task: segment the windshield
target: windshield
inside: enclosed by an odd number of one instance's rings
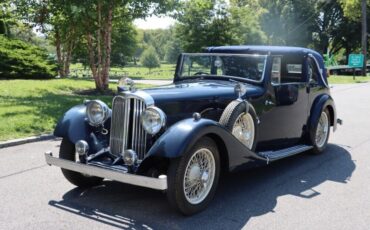
[[[256,55],[234,54],[214,54],[208,53],[206,54],[183,54],[183,57],[180,70],[181,69],[180,78],[184,78],[204,76],[236,77],[256,82],[261,82],[263,78],[264,68],[265,70],[266,56],[264,55]]]

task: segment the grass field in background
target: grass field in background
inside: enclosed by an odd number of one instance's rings
[[[93,96],[81,95],[79,92],[87,90],[93,90],[95,86],[93,81],[88,80],[66,79],[57,79],[53,80],[0,80],[0,141],[17,138],[32,136],[52,132],[57,121],[67,110],[75,105],[82,103],[84,99],[93,99],[98,98],[111,105],[112,96]],[[136,85],[139,87],[150,87],[147,85]]]
[[[365,77],[360,76],[356,76],[354,80],[353,77],[354,76],[343,76],[333,75],[328,78],[330,84],[346,84],[361,83],[365,83],[370,81],[370,77],[369,76]]]
[[[161,64],[162,67],[151,69],[150,73],[148,68],[138,65],[130,64],[124,67],[111,67],[110,72],[110,79],[117,79],[122,77],[127,76],[133,79],[159,80],[172,80],[174,76],[176,65],[174,64]],[[72,77],[80,77],[87,76],[91,77],[91,73],[89,68],[84,69],[84,67],[79,63],[71,65],[71,71],[70,73]]]

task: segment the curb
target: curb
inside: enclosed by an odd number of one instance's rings
[[[26,138],[17,139],[1,142],[0,143],[0,149],[3,148],[29,143],[41,141],[49,140],[57,138],[52,134],[43,134],[45,135],[35,136],[34,136]]]

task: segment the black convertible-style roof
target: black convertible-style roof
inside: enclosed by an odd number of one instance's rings
[[[302,55],[302,56],[310,54],[316,59],[321,70],[323,78],[322,80],[325,85],[327,85],[327,74],[325,69],[323,56],[319,53],[311,49],[299,47],[281,46],[272,46],[250,45],[239,45],[237,46],[227,46],[209,47],[205,49],[206,52],[213,53],[225,53],[248,54],[279,55],[288,55],[286,56]]]
[[[306,48],[299,47],[279,46],[269,46],[247,45],[241,45],[239,46],[226,46],[210,47],[206,48],[206,51],[212,53],[236,53],[257,54],[271,54],[276,55],[283,54],[287,55],[288,54],[302,54],[302,55],[311,53],[313,55],[317,58],[320,57],[322,60],[322,56],[317,52],[313,50]]]

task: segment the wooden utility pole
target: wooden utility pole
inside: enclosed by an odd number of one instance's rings
[[[367,65],[366,67],[367,60],[366,55],[367,57],[367,14],[366,0],[362,0],[362,48],[364,57],[364,61],[362,71],[362,75],[365,76],[366,76],[366,71]]]

